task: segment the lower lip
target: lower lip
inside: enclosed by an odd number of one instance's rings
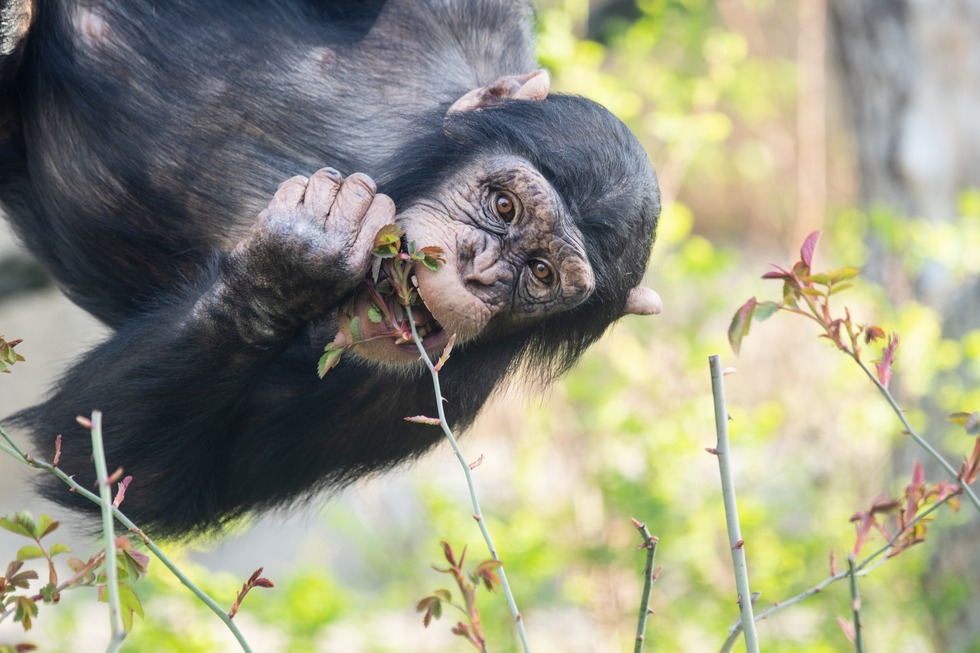
[[[445,340],[443,330],[436,333],[428,335],[422,338],[422,344],[427,353],[437,353],[431,349],[445,345],[440,341]],[[412,342],[402,343],[396,346],[408,352],[418,352],[418,347],[414,339]]]

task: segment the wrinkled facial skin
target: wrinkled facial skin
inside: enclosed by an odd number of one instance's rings
[[[418,265],[415,271],[420,297],[442,329],[423,339],[427,353],[438,353],[453,333],[461,343],[474,340],[492,324],[495,333],[506,332],[537,318],[573,308],[586,300],[594,290],[595,278],[586,253],[583,238],[556,191],[532,165],[520,157],[501,155],[482,160],[448,178],[435,196],[403,207],[396,219],[406,232],[405,238],[421,247],[433,245],[442,248],[446,262],[434,271]],[[398,345],[386,337],[354,346],[352,351],[362,358],[381,363],[401,365],[417,362],[419,353],[413,343]],[[340,331],[349,338],[350,316],[360,316],[361,338],[366,340],[372,336],[363,332],[370,301],[362,294],[346,309],[340,311]]]

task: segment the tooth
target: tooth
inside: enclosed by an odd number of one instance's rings
[[[419,285],[417,276],[413,274],[411,277],[411,281],[413,285],[414,285],[417,289]]]

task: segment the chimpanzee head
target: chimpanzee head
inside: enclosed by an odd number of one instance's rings
[[[436,271],[417,267],[417,286],[430,314],[423,327],[427,349],[437,353],[451,332],[463,343],[507,341],[512,356],[526,356],[555,372],[564,371],[612,322],[627,313],[658,313],[657,294],[639,286],[648,260],[661,207],[657,181],[644,150],[623,123],[598,104],[580,97],[561,95],[527,98],[494,96],[491,101],[474,101],[469,93],[439,117],[442,127],[418,130],[428,135],[411,142],[391,167],[398,172],[380,185],[395,201],[406,237],[421,246],[434,245],[441,247],[447,262]],[[363,358],[390,363],[412,363],[417,353],[381,339],[354,350]],[[351,314],[367,313],[367,298],[355,303]]]

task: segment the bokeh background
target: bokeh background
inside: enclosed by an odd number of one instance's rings
[[[707,356],[718,352],[738,373],[727,378],[737,486],[752,585],[763,608],[825,578],[831,551],[842,559],[855,537],[849,517],[880,495],[901,493],[919,453],[909,447],[898,423],[859,369],[818,338],[814,325],[782,314],[754,327],[737,359],[726,344],[727,322],[746,298],[779,299],[779,285],[759,279],[770,263],[791,264],[806,233],[823,230],[816,267],[859,266],[866,272],[839,300],[859,321],[879,324],[903,337],[893,387],[912,422],[957,462],[973,443],[943,417],[980,404],[980,0],[542,0],[537,3],[540,55],[557,89],[599,100],[627,122],[646,146],[660,177],[665,209],[647,280],[665,299],[663,316],[624,319],[559,384],[544,390],[523,384],[498,397],[462,442],[471,459],[486,456],[475,472],[485,511],[521,607],[535,652],[631,652],[644,562],[630,517],[645,521],[660,540],[647,651],[717,651],[738,613],[715,460],[703,448],[715,444]],[[188,572],[228,606],[244,579],[259,565],[278,587],[252,593],[237,619],[256,651],[433,652],[468,650],[450,631],[454,614],[424,629],[413,605],[450,580],[429,567],[440,562],[440,539],[486,558],[456,461],[444,446],[418,464],[360,484],[335,499],[258,520],[220,541],[171,548]],[[980,518],[966,506],[930,524],[929,539],[861,581],[869,650],[908,653],[980,652]],[[0,378],[0,416],[30,404],[76,355],[104,336],[104,330],[59,295],[5,234],[0,252],[0,333],[25,340],[17,349],[28,359]],[[233,651],[236,643],[217,621],[157,564],[137,587],[147,612],[127,642],[124,651]],[[848,588],[837,585],[760,625],[763,651],[815,652],[852,650],[834,619],[850,615]],[[37,627],[25,635],[10,623],[0,624],[0,643],[31,641],[50,651],[101,651],[108,637],[108,617],[91,590],[77,590],[56,607],[42,606]],[[0,514],[26,509],[66,518],[55,536],[83,558],[100,549],[70,517],[31,495],[31,471],[0,460]],[[519,651],[501,595],[482,594],[480,604],[492,651]],[[3,564],[26,542],[0,531]],[[930,467],[930,480],[947,480]]]

